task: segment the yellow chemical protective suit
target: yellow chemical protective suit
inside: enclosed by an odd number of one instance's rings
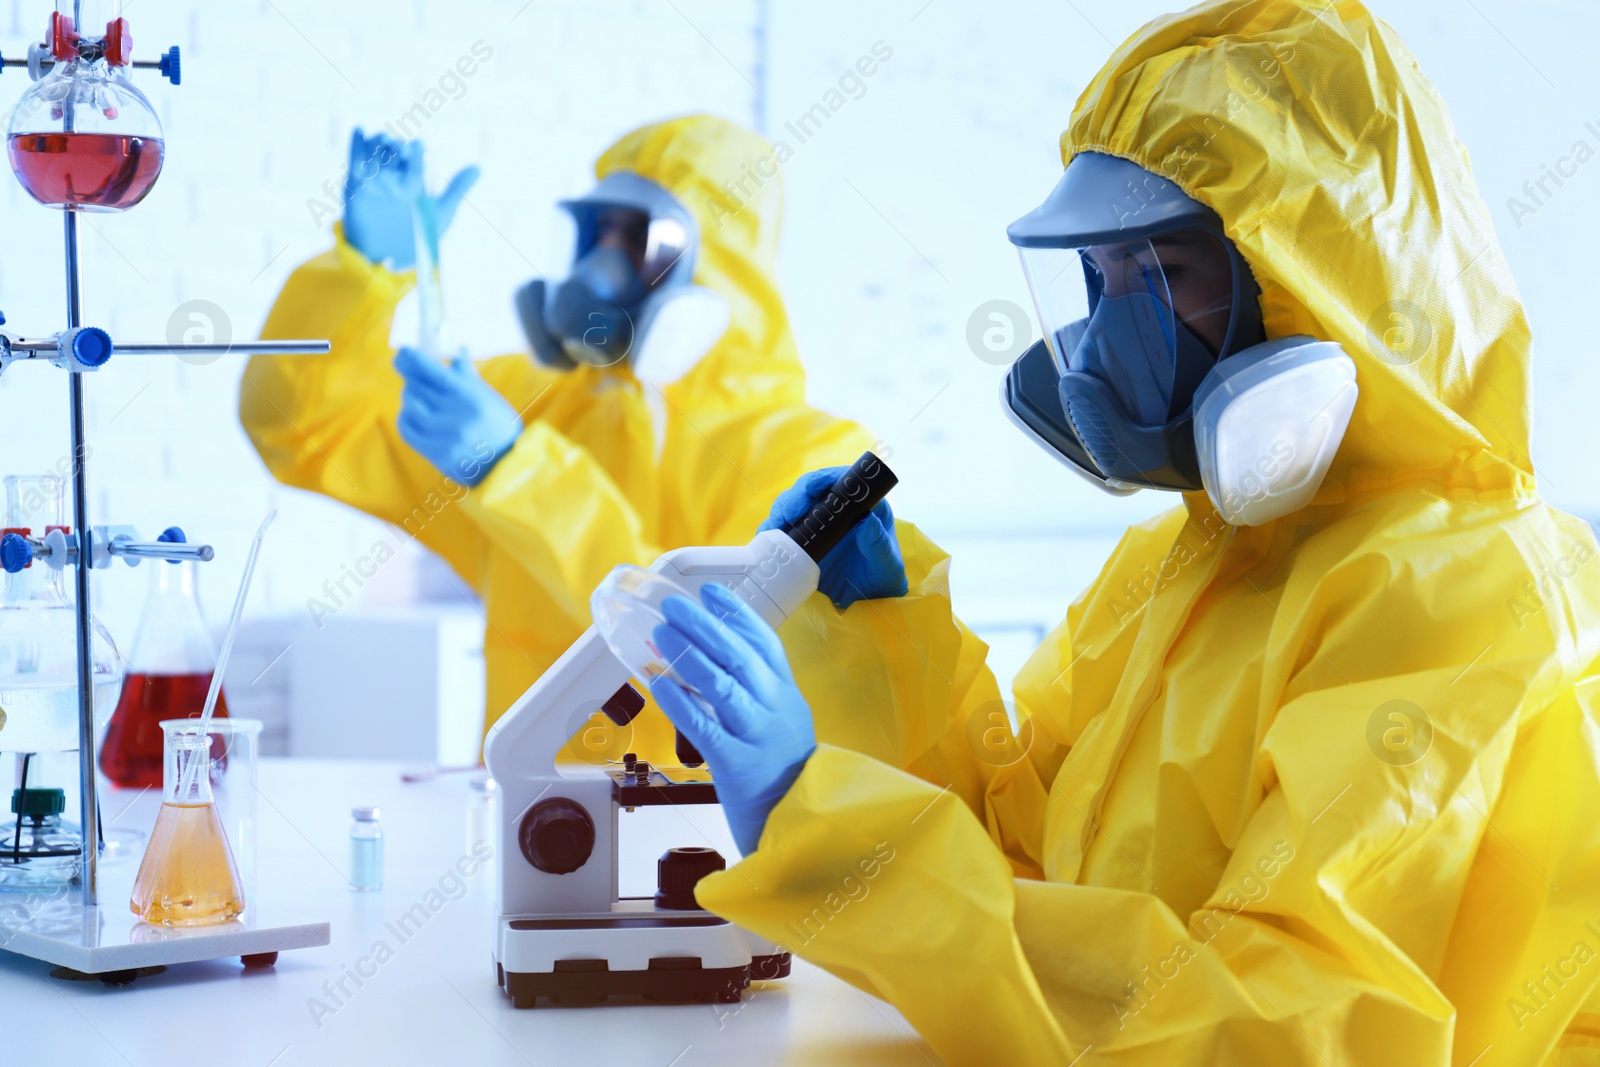
[[[1521,303],[1445,108],[1396,34],[1353,1],[1228,0],[1156,20],[1123,45],[1080,98],[1062,142],[1064,160],[1089,149],[1126,158],[1169,178],[1218,213],[1260,280],[1268,336],[1302,333],[1339,341],[1356,361],[1361,399],[1326,483],[1305,510],[1257,528],[1226,527],[1204,493],[1131,530],[1018,678],[1014,694],[1027,726],[1009,745],[982,646],[950,617],[944,556],[902,523],[912,595],[835,612],[815,598],[782,631],[823,742],[768,823],[757,852],[699,885],[700,902],[896,1005],[947,1064],[1426,1066],[1600,1065],[1600,555],[1589,527],[1541,502],[1529,456],[1529,331]]]
[[[525,432],[480,484],[470,491],[449,480],[401,440],[396,425],[402,385],[388,341],[394,310],[415,279],[373,264],[343,239],[291,275],[267,321],[262,336],[330,338],[333,351],[323,357],[253,357],[241,381],[239,417],[269,470],[283,483],[320,492],[401,527],[443,558],[485,600],[488,724],[492,724],[589,625],[588,595],[617,563],[650,564],[663,550],[692,545],[742,544],[752,537],[776,495],[808,469],[852,462],[871,442],[862,429],[806,406],[803,376],[774,274],[781,210],[780,182],[748,178],[772,151],[766,141],[719,118],[693,116],[646,126],[625,136],[598,159],[596,177],[629,170],[666,188],[695,216],[701,234],[693,281],[719,293],[730,305],[731,327],[691,372],[662,391],[643,384],[624,365],[556,372],[520,353],[478,363],[482,376],[522,414]],[[634,722],[631,736],[601,728],[585,732],[588,747],[569,756],[618,758],[628,748],[659,763],[673,763],[671,727],[653,706]],[[649,405],[664,399],[664,438],[657,441]]]

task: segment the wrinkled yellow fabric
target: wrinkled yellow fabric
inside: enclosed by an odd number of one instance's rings
[[[769,821],[756,853],[699,885],[700,902],[895,1004],[948,1064],[1576,1065],[1600,1063],[1600,729],[1600,562],[1591,530],[1541,501],[1528,455],[1530,331],[1446,109],[1397,36],[1356,2],[1229,1],[1158,19],[1122,45],[1080,98],[1062,142],[1064,160],[1090,149],[1128,158],[1171,179],[1216,210],[1260,279],[1269,335],[1304,333],[1339,341],[1357,362],[1360,400],[1329,477],[1309,508],[1260,528],[1227,528],[1203,493],[1132,529],[1015,681],[1025,758],[988,733],[1000,697],[978,642],[951,616],[944,554],[903,524],[912,595],[835,612],[816,598],[781,631],[818,722],[820,747]]]
[[[765,141],[717,117],[693,116],[641,127],[607,150],[596,164],[597,179],[624,169],[654,181],[678,197],[701,228],[693,281],[719,293],[730,305],[731,327],[691,372],[659,392],[666,415],[662,440],[656,440],[647,387],[623,366],[552,372],[521,353],[481,361],[479,371],[522,415],[526,430],[474,490],[449,481],[400,439],[396,426],[402,381],[391,366],[390,330],[395,308],[415,279],[371,263],[337,235],[335,247],[293,272],[270,314],[262,336],[330,338],[333,350],[325,357],[252,357],[240,385],[240,419],[270,471],[286,484],[320,492],[399,526],[444,558],[484,600],[488,724],[492,724],[589,625],[588,595],[615,564],[649,564],[663,551],[687,545],[743,544],[753,535],[776,495],[808,469],[852,462],[872,442],[862,429],[805,405],[804,379],[774,275],[782,199],[778,180],[749,183],[750,167],[771,153]],[[658,763],[674,763],[671,724],[652,706],[621,737],[597,717],[587,750],[569,746],[568,758],[619,757],[627,747]]]

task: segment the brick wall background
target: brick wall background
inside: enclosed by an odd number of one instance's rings
[[[895,505],[953,549],[963,610],[995,638],[1006,674],[1096,569],[1120,527],[1170,502],[1151,493],[1116,502],[1082,485],[1005,424],[995,397],[1003,371],[974,357],[966,336],[973,310],[995,298],[1030,305],[1004,226],[1047,193],[1060,168],[1054,143],[1079,90],[1114,45],[1169,3],[979,4],[966,0],[433,0],[233,0],[209,5],[144,0],[129,10],[139,57],[182,45],[185,85],[137,76],[164,123],[169,152],[161,183],[135,212],[84,220],[85,318],[127,341],[196,329],[252,336],[289,270],[329,246],[325,183],[338,181],[352,125],[380,126],[410,111],[480,41],[494,52],[421,126],[436,184],[469,162],[484,173],[445,243],[446,299],[453,329],[480,355],[520,347],[508,295],[524,278],[565,268],[552,201],[588,187],[592,158],[623,131],[657,116],[707,109],[789,141],[783,281],[817,405],[866,421],[892,445],[903,481]],[[1507,200],[1582,137],[1600,150],[1600,74],[1587,53],[1600,27],[1600,9],[1586,2],[1375,0],[1373,6],[1403,33],[1451,106],[1536,324],[1539,429],[1535,453],[1552,499],[1591,518],[1600,514],[1593,399],[1600,391],[1591,320],[1592,248],[1600,243],[1600,162],[1591,163],[1520,226]],[[229,679],[231,699],[271,719],[283,696],[273,661],[319,588],[378,538],[378,525],[334,503],[274,485],[237,426],[238,358],[198,366],[162,357],[121,360],[88,382],[94,516],[156,530],[175,521],[220,550],[200,582],[211,623],[225,620],[249,536],[268,506],[280,509],[251,603],[252,628]],[[14,329],[37,335],[62,326],[60,218],[0,180],[0,304]],[[22,367],[0,382],[0,430],[6,473],[42,473],[66,454],[65,376],[50,368]],[[409,549],[361,590],[367,606],[458,594],[421,550]],[[148,573],[120,567],[97,575],[98,613],[123,645],[131,640]],[[11,0],[0,5],[0,52],[20,56],[45,25],[47,5]],[[800,137],[790,127],[836,90],[845,102]],[[839,81],[876,47],[893,52],[858,82]],[[10,68],[0,78],[0,102],[9,105],[28,83]],[[411,331],[415,314],[402,307],[396,338]]]

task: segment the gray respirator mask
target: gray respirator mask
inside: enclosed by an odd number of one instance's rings
[[[1123,494],[1145,488],[1184,491],[1204,489],[1231,525],[1258,525],[1306,506],[1320,486],[1348,424],[1356,399],[1355,364],[1337,343],[1304,336],[1266,339],[1255,277],[1214,211],[1136,163],[1100,153],[1077,154],[1046,202],[1008,227],[1008,237],[1019,250],[1044,337],[1015,361],[1003,387],[1006,412],[1019,428],[1075,471],[1110,493]]]
[[[579,366],[610,367],[627,359],[640,378],[670,382],[686,372],[728,327],[727,304],[707,289],[692,284],[699,232],[694,218],[665,188],[628,171],[608,174],[586,197],[559,202],[576,224],[574,256],[568,277],[554,284],[538,278],[519,289],[514,298],[518,317],[535,358],[548,368],[569,370]]]

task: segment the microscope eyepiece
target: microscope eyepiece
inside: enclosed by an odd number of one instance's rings
[[[858,524],[862,521],[898,482],[897,476],[874,453],[867,451],[843,473],[822,497],[797,521],[781,528],[813,560],[819,562]]]

